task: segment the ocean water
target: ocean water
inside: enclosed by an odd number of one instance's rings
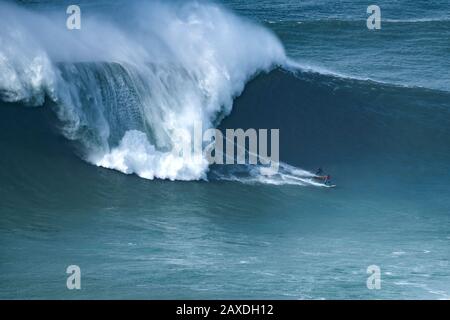
[[[151,1],[101,1],[78,1],[82,11],[82,30],[68,31],[65,26],[68,1],[0,1],[0,298],[7,299],[207,299],[243,298],[270,299],[448,299],[450,295],[450,62],[450,3],[446,1],[378,1],[382,16],[381,30],[366,29],[367,3],[363,1]],[[194,164],[171,156],[167,149],[179,143],[173,132],[177,128],[190,129],[196,120],[211,128],[279,128],[281,171],[267,177],[258,167]],[[78,265],[81,270],[81,290],[67,290],[67,266]],[[335,189],[311,182],[310,174],[320,166],[332,176]],[[373,264],[381,269],[381,289],[367,289],[367,268]]]

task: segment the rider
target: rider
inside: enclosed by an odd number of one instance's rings
[[[318,179],[320,179],[324,181],[324,184],[329,184],[331,179],[331,176],[329,175],[324,175],[322,168],[318,168],[315,174],[315,178]]]

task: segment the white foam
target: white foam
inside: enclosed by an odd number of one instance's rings
[[[126,133],[118,146],[98,159],[93,158],[92,161],[97,165],[103,167],[117,170],[127,174],[137,173],[141,178],[152,179],[157,178],[161,179],[178,180],[189,180],[205,178],[205,172],[208,166],[206,158],[200,164],[193,160],[188,161],[184,158],[169,152],[161,152],[157,150],[154,145],[150,144],[146,134],[137,130],[126,131]]]
[[[280,186],[282,185],[305,186],[310,186],[328,188],[329,186],[314,179],[315,175],[314,173],[280,162],[279,165],[278,171],[274,172],[268,167],[260,165],[247,165],[245,171],[239,170],[234,170],[230,168],[223,173],[218,175],[221,180],[234,181],[247,184],[264,184]]]
[[[219,115],[226,115],[231,111],[234,98],[242,92],[247,81],[258,72],[268,71],[276,65],[285,63],[286,57],[280,41],[267,29],[235,16],[217,4],[193,1],[168,3],[158,2],[130,4],[120,12],[120,19],[104,14],[96,16],[94,12],[82,16],[82,30],[68,31],[59,13],[33,13],[9,4],[0,4],[0,97],[4,100],[42,105],[46,95],[58,103],[57,114],[65,124],[63,131],[68,138],[78,140],[85,146],[88,160],[97,165],[127,173],[135,173],[144,178],[152,178],[191,180],[204,178],[208,167],[202,162],[194,164],[167,151],[178,143],[173,132],[182,129],[191,130],[195,121],[202,121],[205,130],[212,126]],[[99,62],[119,65],[120,69],[99,64]],[[86,62],[95,63],[95,68],[91,65],[86,66]],[[74,63],[85,63],[84,67]]]

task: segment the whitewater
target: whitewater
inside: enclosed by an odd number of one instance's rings
[[[47,98],[55,103],[54,110],[62,124],[61,131],[66,138],[76,141],[83,146],[83,158],[95,165],[150,179],[191,180],[206,179],[208,164],[206,160],[195,163],[169,151],[186,142],[174,133],[178,130],[192,130],[194,122],[202,122],[205,130],[214,127],[231,112],[234,99],[240,95],[246,83],[256,75],[288,63],[283,46],[272,32],[245,19],[239,18],[217,4],[191,1],[182,3],[135,2],[122,13],[128,20],[118,23],[114,15],[107,12],[93,12],[83,15],[81,30],[67,30],[64,23],[65,15],[47,8],[46,13],[26,10],[11,4],[0,3],[0,98],[5,102],[21,103],[30,106],[42,106]]]

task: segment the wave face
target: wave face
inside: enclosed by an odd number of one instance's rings
[[[281,44],[272,33],[232,14],[218,5],[203,2],[137,3],[116,9],[96,9],[83,16],[82,30],[70,31],[65,29],[66,16],[46,8],[33,11],[5,3],[0,5],[0,100],[24,106],[43,106],[57,114],[60,133],[80,147],[81,156],[92,164],[149,179],[192,180],[214,178],[252,183],[310,185],[319,185],[311,179],[312,173],[298,168],[332,167],[345,163],[349,168],[332,169],[352,175],[358,165],[369,167],[384,161],[425,163],[430,161],[438,163],[438,168],[446,168],[448,160],[449,92],[420,88],[407,88],[360,79],[344,78],[334,74],[320,74],[311,69],[307,72],[287,59]],[[183,143],[173,132],[180,129],[191,130],[194,123],[201,120],[204,129],[218,125],[223,120],[220,128],[280,128],[280,159],[290,164],[281,163],[277,175],[266,175],[262,167],[236,166],[208,167],[207,161],[195,162],[176,156],[169,150]],[[115,12],[121,12],[121,25],[114,20]],[[442,174],[438,170],[429,175]],[[233,103],[236,110],[231,113]]]
[[[83,157],[93,164],[150,179],[193,180],[205,178],[208,167],[206,160],[194,163],[167,151],[184,142],[174,134],[175,130],[191,130],[194,123],[201,121],[205,130],[219,122],[221,118],[231,112],[233,99],[241,93],[247,81],[257,73],[270,70],[275,65],[284,63],[285,55],[283,47],[274,35],[265,29],[233,15],[219,5],[193,1],[189,2],[135,2],[120,8],[120,24],[115,19],[116,13],[100,10],[83,15],[81,30],[68,31],[65,26],[65,15],[47,10],[31,12],[10,4],[0,4],[0,100],[31,106],[42,106],[49,98],[62,125],[61,131],[68,139],[77,141],[82,147]]]
[[[297,167],[312,169],[322,167],[331,173],[336,184],[354,188],[356,193],[362,188],[368,190],[377,186],[381,189],[391,187],[397,183],[396,179],[409,182],[413,190],[425,189],[427,193],[435,188],[436,193],[445,192],[446,186],[441,179],[448,176],[450,160],[450,92],[413,87],[405,87],[365,80],[345,78],[308,71],[277,69],[267,75],[261,75],[247,85],[243,94],[236,99],[233,113],[220,124],[221,128],[244,128],[263,127],[280,128],[280,160]],[[289,167],[280,170],[281,180],[292,181]],[[264,178],[253,175],[254,179]]]
[[[258,166],[232,165],[212,165],[207,173],[207,180],[226,180],[252,184],[324,186],[313,181],[311,172],[299,168],[314,169],[322,167],[331,174],[333,183],[348,189],[380,190],[395,188],[400,181],[415,190],[446,194],[448,187],[445,179],[450,171],[450,93],[443,91],[395,86],[374,82],[339,77],[306,71],[278,68],[268,73],[259,75],[249,82],[240,96],[234,100],[233,111],[218,125],[221,130],[236,128],[280,128],[280,166],[277,174],[265,174],[264,169]],[[7,185],[23,184],[24,178],[31,187],[37,184],[36,190],[47,190],[43,194],[52,194],[58,191],[52,187],[70,172],[82,172],[81,183],[106,179],[108,185],[114,184],[114,175],[86,169],[74,155],[74,145],[71,141],[58,138],[54,131],[56,116],[52,109],[59,110],[60,106],[49,100],[42,108],[29,108],[2,106],[0,121],[3,133],[0,139],[0,150],[6,150],[1,160],[1,167],[11,169],[0,172],[0,178]],[[105,123],[111,131],[107,136],[105,151],[107,159],[126,157],[125,150],[147,154],[157,153],[149,144],[150,138],[143,132],[148,132],[141,120],[138,105],[136,111],[124,110],[117,114],[120,103],[107,106],[109,111]],[[86,142],[93,143],[92,149],[98,152],[100,143],[90,127],[79,127],[78,133],[82,152],[86,152]],[[87,107],[86,114],[93,122],[96,118],[96,113],[90,113]],[[108,64],[99,67],[121,69],[120,65]],[[74,66],[91,70],[86,63]],[[110,95],[121,96],[120,91],[111,91]],[[62,122],[62,130],[69,130],[67,124]],[[127,158],[129,164],[138,160]],[[111,150],[107,149],[110,144],[116,146]],[[125,173],[127,168],[117,167]],[[127,126],[127,130],[123,129],[123,121]]]

